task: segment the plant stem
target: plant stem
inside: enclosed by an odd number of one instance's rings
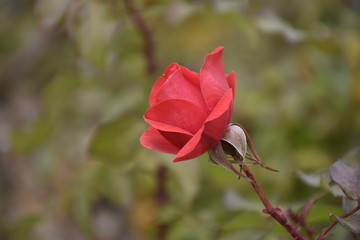
[[[318,240],[320,240],[324,239],[325,235],[334,227],[336,226],[339,221],[337,219],[335,222],[331,223],[328,227],[324,228],[318,238]],[[359,210],[360,210],[360,199],[358,202],[358,206],[345,214],[340,217],[340,218],[344,218],[348,217],[353,214]]]
[[[297,231],[295,227],[289,224],[287,219],[285,215],[279,208],[274,208],[270,202],[267,198],[265,194],[247,165],[243,165],[241,166],[243,171],[249,179],[252,186],[256,192],[263,204],[265,208],[263,212],[268,214],[284,227],[290,234],[293,238],[293,240],[305,240]],[[241,157],[236,154],[232,157],[237,161],[242,161]]]

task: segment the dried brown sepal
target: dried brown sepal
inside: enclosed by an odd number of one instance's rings
[[[228,128],[225,131],[221,139],[222,143],[228,143],[235,150],[236,150],[239,155],[243,158],[245,158],[247,151],[247,138],[245,133],[243,129],[237,125],[235,124],[229,124]]]
[[[217,165],[219,165],[232,172],[242,177],[246,178],[246,176],[236,169],[234,167],[228,158],[225,152],[221,143],[220,141],[215,147],[208,152],[209,154],[209,158],[211,162]]]

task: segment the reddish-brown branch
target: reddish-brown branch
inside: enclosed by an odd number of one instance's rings
[[[133,22],[134,24],[142,35],[144,40],[144,47],[143,49],[144,53],[147,63],[147,70],[149,75],[151,76],[155,73],[156,69],[156,63],[154,55],[155,44],[154,43],[152,32],[148,26],[146,24],[144,20],[133,4],[133,0],[124,0],[125,5],[127,10],[130,14]]]
[[[331,223],[328,227],[324,228],[318,238],[318,240],[320,240],[324,239],[325,235],[334,227],[336,226],[339,221],[337,219],[335,222]],[[359,199],[357,207],[348,212],[340,217],[340,218],[344,218],[348,217],[356,212],[360,210],[360,201]]]
[[[265,208],[263,211],[264,213],[268,214],[284,227],[290,234],[293,238],[295,240],[304,240],[304,239],[297,231],[295,227],[289,224],[287,219],[285,215],[282,211],[282,210],[278,208],[274,208],[268,199],[252,173],[247,165],[242,165],[242,169],[243,171],[249,179],[252,186],[256,192],[263,204]],[[240,156],[236,155],[232,157],[237,161],[241,161],[242,160]]]

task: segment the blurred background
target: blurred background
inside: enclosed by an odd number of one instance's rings
[[[226,72],[235,71],[237,79],[235,106],[232,122],[240,123],[248,130],[263,161],[281,171],[275,174],[254,165],[253,170],[273,204],[298,211],[299,207],[323,190],[305,185],[299,178],[297,172],[309,173],[325,169],[360,141],[360,0],[287,1],[283,0],[254,1],[243,0],[0,0],[0,240],[40,239],[113,240],[180,240],[289,239],[285,231],[261,212],[262,206],[247,181],[209,162],[206,154],[194,160],[172,164],[172,156],[145,149],[139,143],[139,136],[148,127],[141,117],[148,106],[148,94],[153,83],[167,65],[175,61],[198,73],[206,55],[218,46],[225,46],[223,58]],[[341,213],[341,199],[328,196],[315,205],[307,219],[317,232],[329,223],[328,211]],[[334,232],[335,239],[346,239],[345,231],[337,225]]]

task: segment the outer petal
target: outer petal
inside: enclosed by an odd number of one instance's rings
[[[173,132],[169,132],[159,131],[162,135],[163,136],[171,143],[179,148],[179,150],[194,136],[192,135],[185,134],[183,133]]]
[[[232,89],[229,89],[226,93],[221,99],[207,118],[205,122],[205,126],[204,133],[217,141],[219,141],[228,125],[229,124],[232,112],[233,104],[233,96]]]
[[[222,61],[222,55],[223,47],[219,47],[210,54],[206,56],[205,61],[200,71],[201,87],[202,92],[206,103],[209,109],[213,109],[218,102],[229,88],[228,82],[225,77],[224,69]]]
[[[182,66],[180,66],[180,68],[184,76],[196,86],[200,88],[200,74],[195,72],[191,71],[188,69]]]
[[[204,112],[208,112],[207,106],[203,98],[200,88],[193,83],[194,79],[189,79],[185,77],[181,69],[178,69],[165,81],[157,93],[155,102],[160,103],[166,100],[173,99],[178,99],[185,100],[194,104],[201,108]]]
[[[221,138],[230,121],[233,103],[233,98],[232,89],[229,89],[221,99],[206,120],[204,125],[187,143],[178,153],[173,161],[176,162],[191,159],[201,155],[210,149],[214,147]]]
[[[172,73],[179,69],[179,65],[177,63],[173,63],[169,65],[168,65],[164,71],[164,74],[156,80],[150,92],[149,100],[150,106],[156,104],[156,96],[159,90],[164,83]]]
[[[149,127],[142,135],[140,138],[140,142],[144,147],[163,152],[168,153],[175,154],[181,149],[169,141],[157,130],[151,127]]]
[[[233,95],[235,96],[236,80],[235,74],[233,71],[231,72],[230,73],[226,75],[226,79],[231,89],[232,88],[233,90]]]
[[[178,153],[173,161],[175,162],[192,159],[203,154],[204,153],[215,146],[218,141],[215,140],[203,133],[204,128],[200,129],[190,140]]]
[[[153,127],[162,131],[171,132],[178,132],[191,135],[195,134],[201,127],[206,119],[207,115],[203,110],[192,103],[187,101],[175,99],[170,99],[155,105],[147,110],[144,116],[145,121],[149,123]]]
[[[236,82],[235,74],[233,71],[231,72],[227,75],[226,74],[226,78],[230,87],[231,89],[232,87],[233,92],[233,96],[235,96]],[[230,117],[232,116],[233,110],[233,102],[232,104],[230,113]]]

